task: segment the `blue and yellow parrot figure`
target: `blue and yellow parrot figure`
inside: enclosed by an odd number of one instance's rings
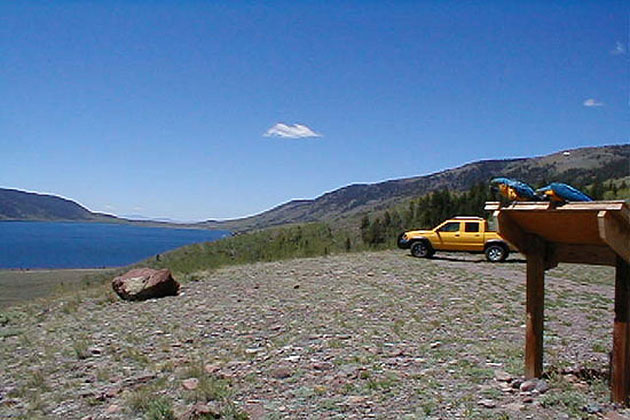
[[[592,198],[570,185],[563,183],[555,183],[555,182],[536,190],[536,192],[544,194],[543,196],[553,202],[563,203],[569,201],[575,202],[592,201]]]
[[[511,201],[539,201],[540,199],[536,194],[533,188],[524,182],[504,177],[491,179],[490,183],[493,190],[497,190],[505,197]]]

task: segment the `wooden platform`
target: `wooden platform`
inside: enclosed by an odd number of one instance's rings
[[[486,202],[486,211],[493,211],[497,219],[499,234],[527,257],[527,308],[525,362],[525,374],[527,378],[540,377],[542,373],[544,316],[544,271],[562,263],[578,263],[615,266],[615,312],[613,332],[613,348],[611,388],[613,401],[628,405],[630,394],[630,207],[626,201],[597,201],[580,203],[568,203],[560,207],[548,202],[516,202],[502,208],[498,202]]]

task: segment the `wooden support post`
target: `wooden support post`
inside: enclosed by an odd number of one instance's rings
[[[543,353],[544,309],[544,280],[545,258],[545,248],[541,241],[534,241],[538,243],[536,247],[532,247],[527,255],[526,305],[527,314],[526,325],[525,368],[525,376],[527,379],[538,378],[542,375]]]
[[[618,256],[617,259],[615,285],[615,299],[614,306],[615,312],[613,336],[612,373],[611,393],[612,401],[621,404],[627,405],[629,401],[628,398],[630,394],[630,266],[625,260]]]

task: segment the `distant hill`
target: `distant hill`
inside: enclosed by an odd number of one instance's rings
[[[0,188],[0,220],[12,220],[71,221],[95,221],[107,218],[106,216],[90,212],[89,210],[70,200],[56,196],[51,195],[27,192],[11,189]]]
[[[106,214],[92,212],[74,201],[53,195],[28,192],[12,189],[0,188],[0,221],[59,221],[92,222],[128,224],[143,226],[187,228],[207,229],[209,227],[198,225],[182,224],[153,220],[130,220]]]
[[[489,181],[492,177],[505,176],[517,178],[535,185],[545,182],[562,181],[578,186],[592,183],[595,179],[604,180],[619,178],[630,175],[630,145],[613,145],[615,146],[591,147],[568,150],[540,157],[498,160],[488,160],[471,163],[455,168],[428,175],[394,180],[371,184],[355,184],[338,189],[311,200],[294,200],[257,215],[245,218],[225,221],[206,221],[201,224],[211,228],[242,231],[284,224],[323,221],[334,221],[385,208],[408,199],[421,196],[431,191],[447,188],[453,191],[465,191],[477,183]]]

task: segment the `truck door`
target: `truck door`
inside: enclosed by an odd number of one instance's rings
[[[439,249],[450,250],[457,249],[458,247],[460,235],[460,222],[449,222],[438,228],[436,232],[439,242]]]
[[[473,251],[483,251],[484,244],[483,237],[483,232],[481,232],[481,223],[477,221],[467,221],[462,223],[463,225],[463,229],[461,235],[459,239],[461,247],[460,250]]]

